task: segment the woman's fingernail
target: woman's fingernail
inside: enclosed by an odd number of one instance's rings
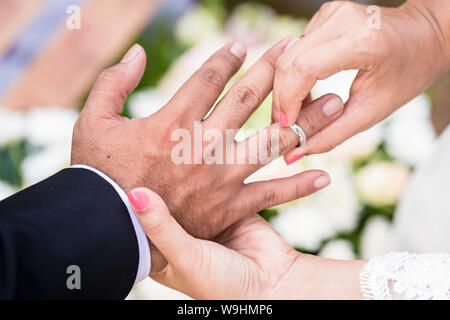
[[[303,158],[304,156],[304,154],[300,154],[298,155],[293,157],[289,159],[288,158],[287,165],[289,165]]]
[[[300,40],[298,37],[295,37],[291,39],[284,49],[283,52],[287,51],[287,50]]]
[[[142,190],[136,189],[128,193],[128,197],[131,203],[135,209],[139,212],[143,212],[147,210],[150,206],[150,201],[148,196],[146,192]]]
[[[314,188],[317,189],[321,189],[330,184],[331,181],[330,180],[329,176],[325,175],[322,175],[314,181]]]
[[[121,63],[127,63],[135,59],[139,53],[140,53],[141,49],[140,45],[136,44],[134,44],[128,51],[123,58],[122,57]]]
[[[343,108],[343,105],[340,99],[333,98],[326,102],[326,103],[323,107],[323,111],[326,116],[331,117],[335,115],[340,112]]]
[[[231,46],[230,51],[233,55],[240,59],[243,59],[246,55],[247,50],[245,46],[241,43],[240,42],[236,42]]]
[[[282,111],[280,111],[279,116],[279,123],[280,127],[286,127],[288,126],[288,122],[287,117]]]

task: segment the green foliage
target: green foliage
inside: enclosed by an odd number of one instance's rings
[[[7,145],[0,148],[0,180],[5,181],[14,186],[20,188],[22,185],[22,180],[20,168],[24,158],[26,154],[26,142],[23,140],[20,141],[12,142]]]
[[[202,0],[201,2],[202,6],[210,12],[214,17],[220,21],[224,21],[227,14],[225,7],[225,1],[223,0]]]

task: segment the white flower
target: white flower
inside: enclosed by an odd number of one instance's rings
[[[48,146],[58,144],[71,145],[73,127],[78,116],[78,112],[76,110],[53,107],[44,108],[34,108],[27,112],[26,117],[26,137],[29,142],[36,146]]]
[[[207,42],[214,39],[221,34],[221,24],[219,20],[211,14],[211,12],[199,5],[191,7],[186,13],[178,22],[175,29],[175,35],[178,40],[186,45],[191,46],[201,42]]]
[[[384,124],[380,123],[371,128],[352,137],[347,140],[330,152],[328,155],[331,159],[339,161],[353,161],[361,159],[366,157],[376,150],[378,146],[382,143],[383,139],[383,125]]]
[[[257,4],[244,3],[236,7],[235,9],[229,18],[226,25],[226,32],[233,38],[245,43],[250,46],[256,45],[267,41],[271,25],[275,18],[276,14],[273,9],[268,6]]]
[[[407,104],[389,118],[388,125],[386,132],[386,147],[389,154],[408,165],[416,166],[425,161],[431,156],[436,136],[433,126],[430,120],[430,102],[426,95],[420,95]]]
[[[353,230],[356,226],[358,221],[360,209],[360,205],[357,198],[352,181],[349,176],[343,176],[337,177],[332,175],[332,182],[329,186],[317,193],[315,201],[319,210],[326,216],[336,232],[347,232]]]
[[[409,175],[409,169],[400,163],[390,162],[378,162],[363,167],[358,173],[356,179],[357,189],[362,200],[368,204],[375,206],[383,206],[395,204],[401,196],[408,181]]]
[[[323,189],[306,198],[307,201],[313,201],[315,206],[326,218],[333,227],[336,232],[347,232],[353,230],[356,226],[361,208],[354,184],[351,169],[347,163],[340,162],[330,159],[327,154],[309,156],[304,158],[305,167],[309,169],[321,169],[329,173],[331,180],[331,184]]]
[[[2,107],[0,107],[0,146],[7,144],[11,141],[15,141],[23,139],[25,135],[25,127],[24,116],[22,112],[10,110]]]
[[[45,148],[41,151],[27,155],[22,164],[21,169],[25,187],[32,185],[48,177],[66,167],[70,164],[70,144],[68,145],[57,145]]]
[[[281,157],[268,166],[260,170],[247,180],[258,181],[291,176],[307,169],[319,168],[329,172],[332,179],[332,184],[312,195],[295,202],[288,204],[279,207],[279,214],[270,221],[290,245],[313,251],[319,249],[322,241],[340,232],[351,231],[356,226],[361,208],[354,188],[350,169],[347,165],[329,161],[326,155],[307,156],[302,160],[289,166],[285,165]]]
[[[335,233],[330,223],[314,205],[300,203],[298,206],[282,207],[279,211],[278,215],[273,218],[270,222],[274,227],[286,241],[289,245],[312,251],[318,250],[322,241]]]
[[[161,95],[160,91],[153,89],[146,89],[148,90],[143,90],[133,93],[128,99],[128,103],[130,112],[132,117],[147,117],[156,112],[164,106],[168,101],[168,99]]]
[[[369,219],[366,224],[362,233],[361,241],[360,245],[361,249],[361,257],[364,259],[368,259],[380,255],[388,253],[391,249],[392,245],[393,234],[391,225],[387,219],[380,216],[376,216]]]
[[[186,300],[191,298],[185,295],[178,291],[169,288],[162,285],[148,277],[147,278],[135,285],[129,294],[126,299],[129,300],[153,300],[157,299],[168,300]]]
[[[7,198],[12,195],[17,191],[14,187],[6,183],[7,182],[0,181],[0,201]]]
[[[348,101],[351,86],[356,76],[358,71],[354,70],[349,70],[343,71],[333,75],[326,79],[317,81],[311,92],[313,98],[317,98],[329,93],[333,93],[339,95],[344,102]]]
[[[356,259],[356,257],[353,249],[353,245],[349,241],[341,239],[333,240],[327,243],[320,251],[319,255],[325,258],[345,260],[352,260]]]

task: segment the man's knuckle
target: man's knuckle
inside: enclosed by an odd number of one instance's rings
[[[238,85],[233,89],[233,95],[235,100],[238,105],[242,105],[246,107],[252,108],[259,105],[261,100],[256,90],[250,86]]]
[[[297,199],[302,197],[305,196],[305,188],[302,184],[298,183],[296,184],[295,193],[295,198]]]
[[[244,199],[246,199],[241,208],[238,209],[241,211],[243,211],[249,213],[255,213],[259,212],[262,208],[261,203],[262,200],[260,198],[256,200],[254,196],[249,196]]]
[[[287,150],[289,147],[289,143],[288,138],[286,134],[280,134],[279,137],[279,146],[280,150]]]
[[[205,66],[206,67],[203,67],[197,71],[197,76],[199,79],[207,84],[216,88],[222,89],[225,85],[225,81],[223,77],[218,71],[213,68]]]
[[[264,201],[266,207],[270,207],[276,204],[277,204],[278,198],[278,194],[275,190],[271,189],[269,189],[265,192]]]
[[[272,136],[270,136],[266,138],[266,149],[269,153],[270,157],[274,151],[273,149],[272,151],[273,145],[272,140]]]
[[[267,208],[273,206],[277,203],[278,197],[277,193],[272,189],[268,189],[264,194],[264,200],[263,202],[265,207]]]
[[[302,127],[304,131],[310,133],[310,135],[311,135],[315,133],[319,130],[319,125],[313,116],[311,114],[304,117],[303,116],[302,123]]]

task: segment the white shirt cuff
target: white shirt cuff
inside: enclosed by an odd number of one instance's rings
[[[147,238],[145,233],[132,208],[129,200],[126,194],[122,188],[118,184],[105,174],[97,169],[86,165],[74,165],[70,168],[79,168],[86,169],[92,171],[96,173],[110,183],[119,195],[122,200],[126,206],[128,210],[136,235],[138,241],[139,255],[139,261],[138,268],[135,281],[134,285],[135,284],[145,279],[149,275],[151,266],[151,259],[150,250]]]

